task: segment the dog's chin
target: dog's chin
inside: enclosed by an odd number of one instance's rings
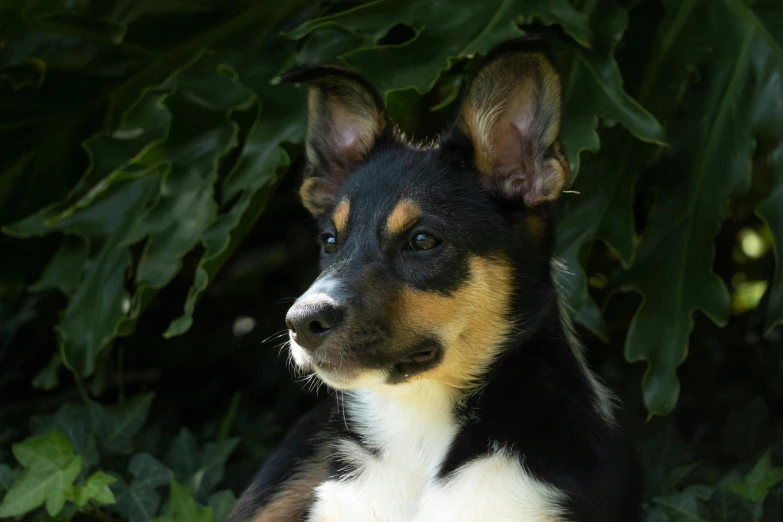
[[[306,350],[292,340],[290,347],[295,364],[302,372],[312,372],[328,386],[337,390],[348,390],[373,387],[383,384],[386,379],[386,373],[378,370],[349,368],[343,365],[336,365],[318,361]]]

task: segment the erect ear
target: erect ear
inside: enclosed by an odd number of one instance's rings
[[[336,203],[335,199],[340,188],[349,175],[363,160],[378,140],[391,126],[384,112],[383,103],[379,95],[366,79],[354,72],[334,66],[315,66],[289,71],[280,78],[284,81],[294,83],[307,83],[309,87],[308,100],[308,120],[306,140],[306,159],[305,178],[299,192],[305,207],[316,216],[323,214]]]
[[[543,202],[557,199],[569,182],[570,170],[558,141],[561,117],[561,90],[559,77],[547,50],[540,41],[524,38],[500,44],[489,52],[465,91],[455,128],[449,140],[464,144],[466,140],[472,145],[474,162],[488,190],[510,199],[521,198],[528,207],[533,207]]]

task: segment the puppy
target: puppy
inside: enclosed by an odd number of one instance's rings
[[[641,522],[639,473],[631,449],[616,424],[611,395],[590,370],[560,308],[554,282],[553,235],[558,199],[569,181],[569,167],[558,140],[561,120],[560,79],[545,47],[537,40],[521,39],[501,44],[488,53],[463,93],[455,123],[435,144],[408,143],[386,117],[381,97],[365,79],[350,70],[324,66],[290,71],[285,80],[309,85],[309,114],[302,202],[320,224],[321,275],[289,310],[290,350],[296,365],[336,390],[336,394],[302,418],[241,497],[229,520],[263,522]]]

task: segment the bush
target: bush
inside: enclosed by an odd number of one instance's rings
[[[575,175],[558,228],[558,249],[569,270],[562,289],[596,367],[624,400],[624,416],[648,472],[647,520],[780,521],[783,517],[783,353],[783,271],[776,262],[783,251],[783,5],[777,0],[485,0],[431,0],[288,2],[237,0],[0,0],[0,288],[0,518],[224,521],[239,491],[313,397],[292,381],[277,353],[286,306],[315,275],[312,225],[295,198],[296,176],[306,116],[302,90],[277,84],[274,77],[296,63],[339,62],[362,71],[385,95],[389,113],[408,135],[430,139],[447,123],[464,77],[475,66],[475,58],[498,41],[525,33],[541,33],[550,43],[563,76],[565,100],[563,142]]]

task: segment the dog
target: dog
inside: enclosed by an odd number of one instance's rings
[[[464,88],[454,124],[432,144],[410,143],[387,118],[381,97],[364,77],[348,69],[329,66],[300,67],[284,75],[283,80],[308,86],[308,120],[302,202],[319,223],[322,273],[286,314],[291,355],[298,369],[313,374],[337,392],[299,420],[241,497],[228,520],[232,522],[641,522],[641,476],[632,448],[616,423],[614,397],[590,370],[557,298],[553,232],[559,199],[569,182],[570,169],[559,142],[562,103],[560,79],[547,45],[531,37],[501,43],[487,53]]]

